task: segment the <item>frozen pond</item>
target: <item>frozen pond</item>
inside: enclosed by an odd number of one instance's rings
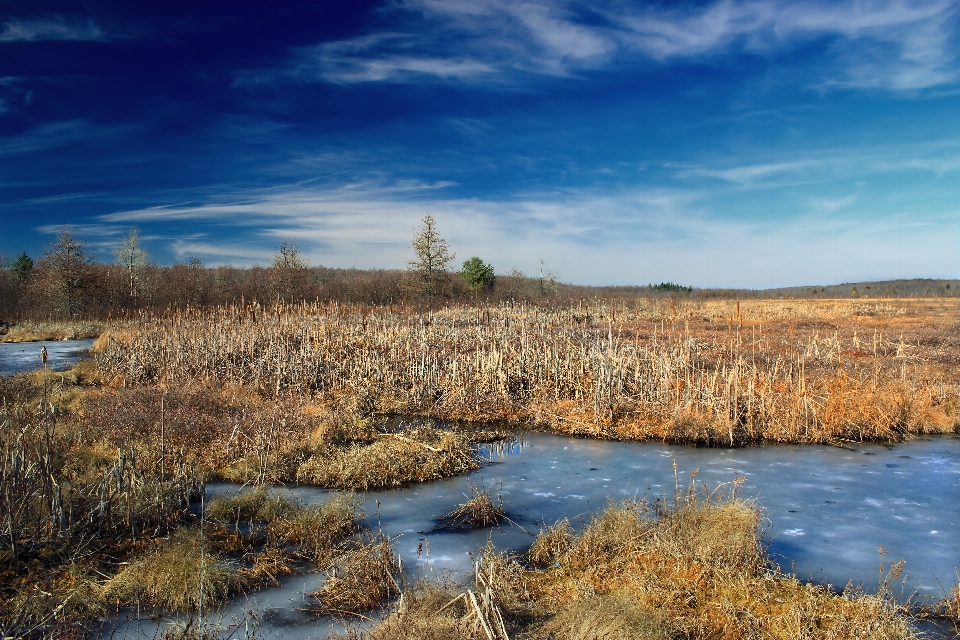
[[[465,476],[403,489],[366,493],[365,512],[371,527],[380,526],[392,539],[411,577],[445,571],[467,576],[472,570],[472,555],[490,538],[499,549],[526,550],[541,526],[565,517],[580,524],[610,501],[629,496],[671,495],[674,489],[673,460],[677,462],[682,486],[695,468],[709,488],[745,476],[742,493],[756,498],[765,510],[771,557],[786,571],[794,571],[799,577],[842,587],[852,580],[870,591],[877,587],[880,563],[905,559],[905,594],[936,600],[956,584],[960,561],[960,439],[940,437],[893,445],[861,445],[852,450],[823,446],[772,446],[730,450],[693,448],[652,443],[630,443],[583,440],[538,433],[524,433],[521,441],[480,470]],[[305,592],[316,588],[323,577],[313,574],[287,579],[284,588],[261,591],[221,612],[224,621],[251,607],[261,612],[258,637],[295,638],[320,637],[327,629],[327,621],[313,621],[297,611]],[[517,525],[467,532],[433,532],[436,519],[462,503],[472,481],[502,488],[504,508]],[[326,499],[326,491],[310,488],[280,490],[305,504]],[[236,493],[232,485],[208,486],[210,496]],[[138,623],[132,622],[114,637],[136,637]],[[157,631],[152,622],[138,628],[148,637]]]
[[[89,357],[89,350],[95,341],[94,339],[73,340],[9,343],[0,343],[0,375],[10,375],[42,368],[42,364],[40,356],[41,348],[45,346],[48,353],[48,367],[55,370],[61,370],[69,368],[82,359]]]

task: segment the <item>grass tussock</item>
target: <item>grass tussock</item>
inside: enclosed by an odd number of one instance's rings
[[[845,440],[899,440],[913,433],[950,433],[960,428],[960,376],[960,330],[955,320],[960,301],[952,299],[879,301],[831,300],[672,301],[659,299],[627,303],[598,301],[569,307],[519,306],[451,307],[429,311],[316,304],[223,307],[144,318],[137,326],[106,334],[96,358],[104,375],[124,385],[177,384],[215,380],[251,389],[262,396],[352,407],[359,415],[386,414],[530,424],[568,434],[729,446],[760,442],[830,443]]]
[[[463,494],[468,500],[440,518],[440,530],[461,530],[483,528],[498,525],[506,516],[503,506],[502,495],[498,492],[495,496],[492,488],[485,488],[481,485],[469,484],[470,495]]]
[[[343,552],[343,543],[350,535],[360,531],[360,520],[363,515],[360,510],[362,500],[353,494],[339,494],[331,497],[321,505],[301,507],[286,517],[275,521],[269,532],[285,543],[297,549],[298,555],[321,567],[325,567]]]
[[[466,618],[470,604],[461,596],[462,588],[448,580],[422,580],[403,593],[403,598],[396,611],[387,616],[374,628],[361,637],[365,640],[393,640],[397,638],[408,640],[473,640],[480,637]],[[357,633],[352,638],[357,639]]]
[[[265,487],[259,487],[251,491],[243,492],[233,497],[221,497],[211,501],[205,514],[216,527],[211,528],[211,539],[218,551],[240,556],[243,562],[239,572],[245,585],[251,587],[278,585],[277,576],[296,574],[298,563],[307,562],[322,569],[328,567],[352,547],[352,535],[361,531],[362,501],[353,494],[333,494],[323,504],[306,506],[291,503],[279,495],[270,498]]]
[[[245,522],[274,522],[294,511],[294,506],[287,500],[280,495],[270,498],[266,487],[262,485],[257,487],[252,491],[241,492],[233,497],[219,497],[213,500],[206,506],[205,511],[206,516],[227,524]]]
[[[673,640],[677,635],[671,624],[655,611],[646,610],[637,605],[636,599],[615,593],[602,596],[591,596],[575,602],[539,629],[537,635],[544,640]]]
[[[354,615],[379,607],[391,597],[400,594],[398,561],[390,546],[389,540],[378,538],[370,541],[361,541],[357,548],[344,555],[328,573],[328,577],[319,589],[310,594],[315,600],[312,610],[322,615]]]
[[[357,443],[332,453],[320,452],[307,460],[298,468],[297,481],[323,487],[357,490],[365,490],[394,487],[413,482],[424,482],[456,475],[480,467],[467,436],[461,433],[419,429],[406,434],[384,434],[372,444]]]
[[[186,623],[169,625],[162,631],[157,640],[220,640],[221,636],[221,630],[219,625],[198,621],[191,618]]]
[[[553,525],[543,528],[538,535],[528,552],[528,558],[533,565],[544,566],[553,564],[568,552],[574,541],[574,532],[568,518],[564,518]]]
[[[226,600],[229,595],[239,590],[243,586],[236,569],[230,566],[206,543],[201,543],[199,532],[192,530],[180,530],[169,542],[149,551],[137,559],[106,583],[104,596],[107,601],[127,605],[143,604],[174,611],[193,611],[207,609]]]

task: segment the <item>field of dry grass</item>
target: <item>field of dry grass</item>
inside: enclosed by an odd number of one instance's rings
[[[617,439],[646,439],[724,446],[766,442],[824,443],[846,440],[898,440],[911,433],[956,432],[960,416],[960,303],[957,299],[859,300],[701,301],[641,300],[632,305],[600,302],[560,308],[517,306],[455,307],[426,312],[395,308],[345,307],[341,305],[237,306],[145,317],[123,330],[105,333],[95,346],[101,373],[115,386],[177,385],[217,381],[252,390],[263,397],[350,408],[359,415],[392,414],[529,426],[570,434]]]

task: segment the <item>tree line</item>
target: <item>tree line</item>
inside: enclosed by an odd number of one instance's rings
[[[565,284],[541,261],[539,274],[529,276],[515,269],[498,275],[493,266],[477,256],[470,257],[454,272],[456,256],[440,233],[434,215],[426,213],[410,241],[411,257],[404,269],[344,269],[310,265],[294,241],[285,239],[276,249],[272,264],[241,268],[229,266],[208,267],[196,256],[164,266],[151,260],[135,227],[119,242],[110,261],[96,260],[85,243],[68,228],[60,230],[37,260],[26,254],[0,259],[0,322],[30,319],[103,318],[143,309],[165,309],[227,304],[241,301],[267,303],[279,300],[293,302],[302,300],[377,305],[401,304],[430,305],[458,302],[567,302],[578,299],[602,298],[607,300],[646,297],[739,298],[870,297],[957,296],[958,287],[951,288],[951,281],[919,280],[866,284],[860,292],[856,286],[804,287],[765,290],[727,289],[698,289],[669,282],[639,286],[584,286]]]
[[[85,242],[69,228],[61,229],[37,259],[23,253],[16,257],[3,259],[0,271],[0,319],[10,320],[33,318],[103,318],[133,310],[193,307],[248,301],[258,302],[315,300],[378,305],[389,304],[430,304],[483,299],[490,301],[543,299],[582,289],[558,284],[556,275],[546,271],[538,277],[528,277],[516,269],[505,275],[496,274],[493,266],[476,256],[467,259],[458,271],[451,271],[456,256],[439,232],[434,215],[425,214],[411,241],[412,256],[404,269],[371,270],[331,268],[310,265],[294,241],[285,240],[276,248],[272,264],[241,268],[229,266],[208,267],[198,258],[188,258],[168,266],[152,262],[135,227],[119,242],[110,261],[96,260]]]

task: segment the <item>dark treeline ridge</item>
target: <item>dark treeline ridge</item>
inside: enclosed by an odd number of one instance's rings
[[[280,248],[273,265],[242,268],[229,266],[208,267],[195,258],[167,266],[126,258],[119,251],[115,262],[101,262],[85,254],[83,243],[62,234],[36,262],[24,253],[15,259],[0,257],[0,320],[84,318],[105,319],[136,310],[211,306],[241,302],[313,301],[376,305],[399,304],[431,305],[475,302],[496,303],[509,301],[566,304],[574,300],[601,299],[613,300],[643,297],[676,297],[692,299],[950,297],[960,294],[960,280],[916,279],[760,290],[740,289],[699,289],[669,282],[644,286],[589,286],[560,283],[552,272],[530,278],[517,270],[491,278],[478,288],[460,273],[433,274],[426,289],[422,275],[410,270],[368,270],[308,266],[288,244]]]

